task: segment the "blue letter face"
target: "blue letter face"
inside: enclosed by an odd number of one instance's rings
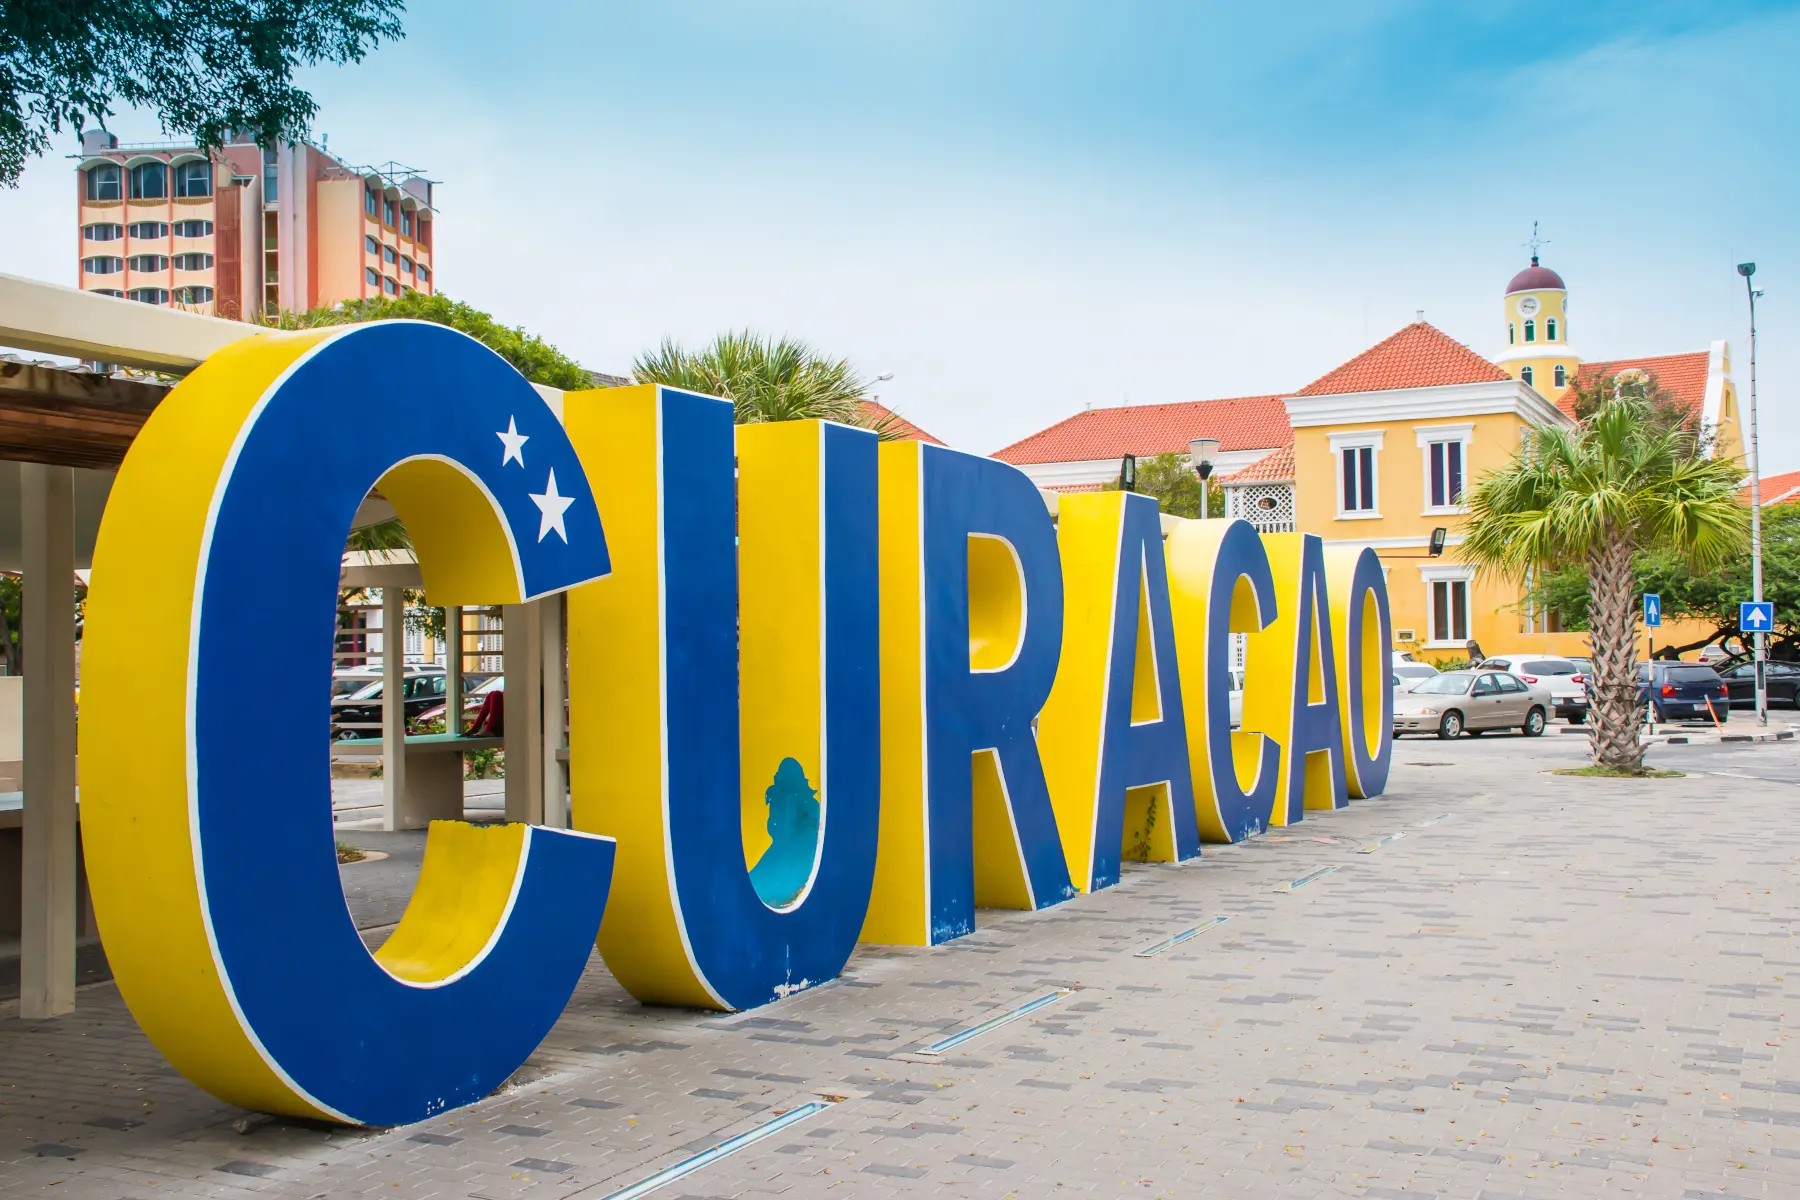
[[[876,436],[820,421],[734,426],[731,403],[650,385],[570,395],[564,404],[569,433],[597,484],[617,567],[616,577],[570,596],[573,804],[579,827],[616,834],[620,847],[614,898],[599,940],[610,969],[635,996],[646,1001],[731,1009],[754,1007],[835,978],[853,950],[867,907],[875,861],[880,783],[880,710]]]
[[[1065,584],[1063,652],[1054,689],[1039,721],[1039,740],[1072,878],[1087,891],[1117,883],[1122,854],[1138,860],[1182,861],[1200,854],[1183,696],[1158,504],[1152,497],[1119,492],[1061,496],[1058,535]]]
[[[911,441],[882,446],[883,706],[884,741],[881,862],[863,940],[936,944],[973,931],[976,906],[1036,909],[1072,896],[1032,726],[1054,682],[1061,639],[1062,595],[1054,525],[1040,494],[1021,471],[996,461]]]
[[[1328,549],[1324,558],[1330,590],[1334,634],[1338,642],[1344,747],[1349,796],[1366,799],[1382,794],[1390,769],[1393,720],[1392,625],[1385,576],[1376,552],[1369,547]]]
[[[360,502],[377,482],[411,532],[433,604],[515,603],[605,575],[608,549],[580,461],[547,405],[507,363],[472,339],[435,325],[397,322],[247,339],[215,354],[164,402],[131,449],[112,493],[95,558],[83,717],[83,824],[97,913],[120,988],[145,1030],[179,1069],[220,1097],[251,1108],[368,1125],[403,1124],[482,1097],[518,1068],[558,1017],[585,966],[606,898],[614,848],[609,840],[522,824],[492,829],[446,821],[432,823],[418,886],[401,923],[375,954],[366,949],[348,913],[336,862],[322,700],[332,667],[344,539]],[[268,689],[268,660],[298,664],[295,686]]]
[[[1276,619],[1278,608],[1275,583],[1262,539],[1247,521],[1183,521],[1170,535],[1166,544],[1170,583],[1200,834],[1205,840],[1234,843],[1261,832],[1269,822],[1276,800],[1282,745],[1266,732],[1256,732],[1246,717],[1246,732],[1233,732],[1230,709],[1231,635],[1258,633]],[[1258,680],[1256,687],[1269,692],[1269,680]]]
[[[1286,743],[1272,824],[1286,825],[1303,819],[1305,809],[1336,809],[1348,804],[1336,665],[1322,539],[1312,534],[1276,534],[1263,536],[1278,590],[1295,598],[1263,632],[1250,636],[1245,726],[1286,728]],[[1279,692],[1260,686],[1263,675]]]

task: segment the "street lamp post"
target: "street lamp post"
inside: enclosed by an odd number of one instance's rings
[[[1209,482],[1221,444],[1218,439],[1201,437],[1192,439],[1189,444],[1190,460],[1201,482],[1201,490],[1200,519],[1207,519],[1209,515]]]
[[[1745,279],[1750,317],[1749,344],[1750,362],[1748,466],[1751,489],[1751,540],[1753,579],[1753,600],[1760,604],[1763,599],[1763,565],[1762,561],[1760,471],[1757,416],[1755,299],[1762,293],[1751,282],[1757,266],[1754,262],[1739,263],[1736,270]],[[1754,665],[1755,707],[1758,723],[1767,726],[1766,653],[1766,631],[1759,630],[1754,633]]]

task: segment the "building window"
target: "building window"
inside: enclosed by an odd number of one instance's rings
[[[122,258],[110,256],[97,256],[84,259],[82,264],[84,271],[90,274],[111,274],[123,271],[124,263]]]
[[[1461,643],[1468,641],[1469,631],[1468,611],[1469,607],[1468,584],[1467,580],[1439,580],[1431,583],[1432,615],[1432,641],[1440,643]]]
[[[416,271],[417,279],[422,283],[428,283],[430,279],[430,269],[421,264],[416,266]]]
[[[131,170],[131,199],[166,199],[168,194],[167,167],[160,162],[139,164]]]
[[[1567,383],[1567,376],[1565,366],[1561,364],[1557,364],[1554,368],[1554,386],[1559,389],[1565,387]]]
[[[213,232],[213,222],[204,220],[188,220],[174,223],[174,233],[176,237],[187,238],[198,238],[211,236]]]
[[[400,259],[402,271],[407,274],[413,274],[415,269],[415,265],[412,259],[404,256]]]
[[[167,256],[156,254],[143,254],[130,257],[128,264],[131,270],[139,272],[160,272],[168,269],[170,260]]]
[[[207,253],[189,253],[174,256],[174,265],[176,269],[189,271],[211,269],[214,263],[214,255]]]
[[[394,296],[398,294],[398,285],[396,281],[390,278],[383,277],[382,284],[384,293],[390,296]]]
[[[1464,467],[1463,459],[1464,447],[1460,440],[1431,442],[1428,447],[1430,488],[1429,503],[1434,508],[1457,507],[1462,502]]]
[[[214,297],[214,289],[207,286],[186,286],[175,289],[174,297],[176,302],[184,304],[198,304],[211,302]]]
[[[377,216],[378,211],[376,194],[373,190],[365,189],[365,211],[368,216],[372,218]]]
[[[365,267],[365,282],[368,286],[373,287],[379,286],[380,281],[380,277],[377,271],[372,268]]]
[[[1516,344],[1516,327],[1514,323],[1508,322],[1508,331],[1509,345]]]
[[[83,227],[83,235],[86,240],[100,242],[117,240],[123,237],[125,231],[121,225],[109,223],[89,224]]]
[[[1524,342],[1531,343],[1536,341],[1536,324],[1535,319],[1527,319],[1524,323]]]
[[[410,210],[402,210],[401,215],[401,233],[406,236],[412,236],[413,230],[413,216]]]
[[[190,161],[179,164],[175,169],[175,194],[179,197],[193,198],[206,197],[212,194],[213,177],[210,163],[199,161]]]
[[[391,227],[396,224],[396,206],[393,201],[384,199],[382,206],[382,219],[384,224]]]
[[[88,169],[86,176],[86,199],[96,201],[116,201],[121,199],[121,168],[115,164],[103,164]]]
[[[417,235],[416,239],[419,245],[429,248],[431,244],[432,232],[432,222],[421,214],[417,220]]]
[[[277,151],[273,148],[266,148],[263,153],[263,197],[265,205],[272,205],[277,203],[279,195]]]
[[[90,289],[90,294],[100,295],[115,298],[123,298],[124,293],[120,289],[104,288],[98,289]]]
[[[1370,446],[1346,447],[1340,453],[1343,490],[1342,512],[1373,512],[1375,508],[1374,448]]]
[[[393,247],[384,245],[382,248],[382,256],[385,263],[391,265],[398,261],[397,251]]]
[[[1527,386],[1532,386],[1534,381],[1534,374],[1533,370],[1530,366],[1526,366],[1521,369],[1520,378]]]
[[[1557,340],[1557,321],[1553,318],[1546,318],[1546,340],[1551,341]]]
[[[365,235],[365,252],[370,255],[375,255],[379,253],[380,249],[380,245],[374,237],[369,235]]]
[[[168,289],[158,288],[140,288],[131,290],[128,294],[128,298],[134,301],[150,304],[163,305],[168,303],[170,296]]]
[[[133,223],[129,228],[129,234],[133,240],[161,240],[169,235],[169,225],[163,222],[151,221]]]

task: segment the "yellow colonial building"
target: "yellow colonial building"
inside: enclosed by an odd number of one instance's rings
[[[1381,557],[1387,574],[1397,647],[1430,661],[1461,657],[1472,639],[1487,653],[1585,653],[1585,634],[1562,631],[1558,614],[1533,610],[1521,583],[1481,577],[1460,558],[1465,493],[1483,473],[1504,466],[1534,428],[1572,425],[1576,384],[1588,378],[1650,377],[1715,431],[1714,453],[1741,459],[1742,441],[1727,343],[1714,340],[1707,350],[1631,359],[1585,361],[1571,342],[1568,294],[1562,278],[1536,258],[1509,281],[1503,296],[1498,354],[1488,359],[1424,321],[1415,322],[1296,392],[1244,399],[1087,410],[996,453],[1051,490],[1090,490],[1117,473],[1118,457],[1184,450],[1189,439],[1216,438],[1235,454],[1219,456],[1227,513],[1270,531],[1298,530],[1320,535],[1330,544],[1372,546]],[[1664,645],[1695,641],[1709,630],[1668,627],[1657,640]],[[1447,531],[1442,555],[1428,554],[1434,528]],[[1275,410],[1248,420],[1247,405]]]

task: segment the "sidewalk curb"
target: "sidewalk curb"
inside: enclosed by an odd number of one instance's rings
[[[1726,733],[1672,734],[1640,735],[1640,744],[1649,745],[1662,744],[1679,745],[1684,744],[1703,745],[1729,743],[1753,743],[1786,741],[1796,738],[1796,731],[1792,729],[1784,729],[1745,734]],[[1591,728],[1586,726],[1562,728],[1559,733],[1591,736]]]

